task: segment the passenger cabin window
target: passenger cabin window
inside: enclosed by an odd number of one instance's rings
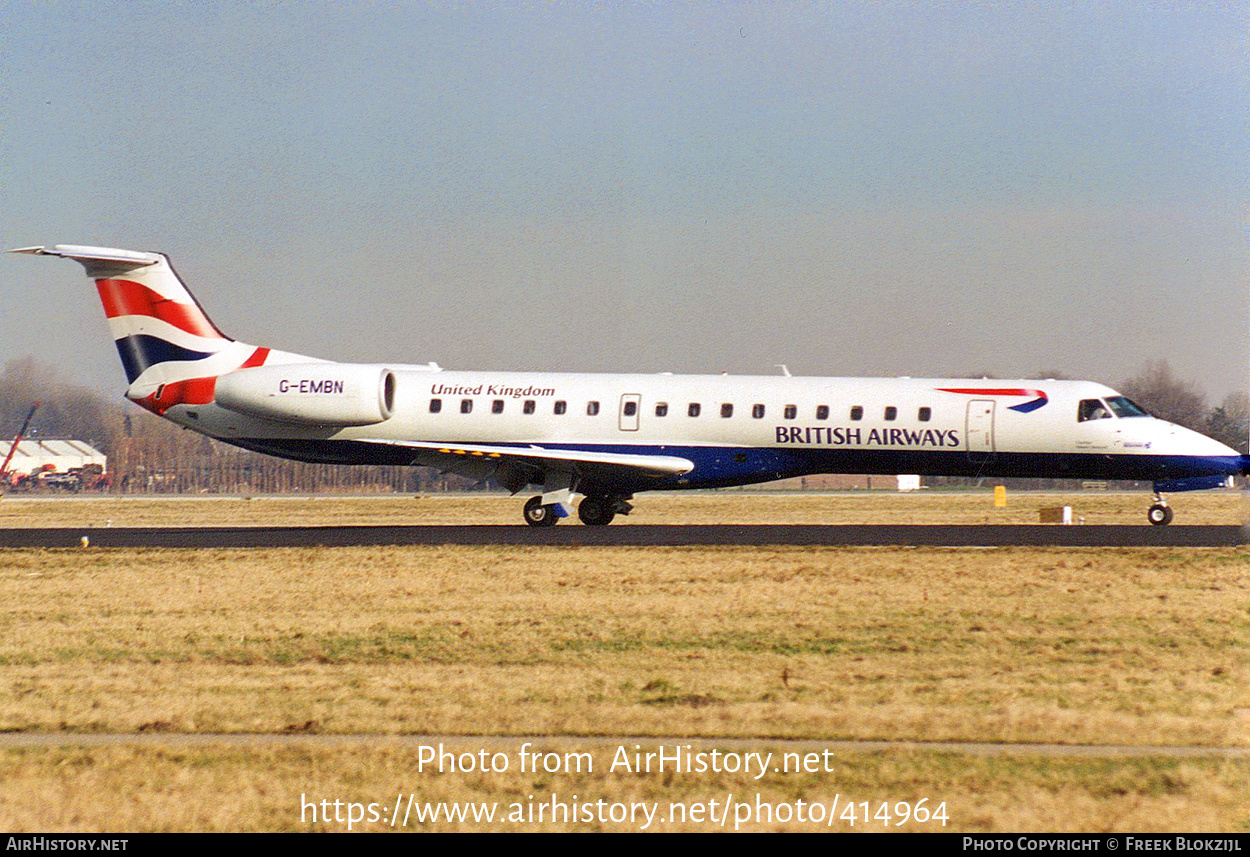
[[[853,406],[850,411],[850,419],[856,421],[861,420],[863,416],[863,406]]]
[[[727,418],[732,417],[734,406],[730,403],[725,403],[721,405],[720,414],[722,418]]]
[[[1082,422],[1100,419],[1112,418],[1112,414],[1106,405],[1099,399],[1088,399],[1080,401],[1078,415],[1078,421]]]
[[[470,399],[462,399],[460,407],[461,414],[467,414],[471,413],[473,405],[473,401]]]
[[[655,415],[658,417],[663,417],[667,415],[668,411],[668,404],[662,402],[655,405]]]
[[[701,406],[697,403],[690,403],[688,407],[688,417],[699,417],[701,410]]]
[[[762,419],[765,415],[766,409],[764,404],[754,404],[752,410],[752,417],[756,419]]]
[[[797,406],[792,404],[784,406],[784,418],[788,420],[794,420],[797,416]]]
[[[921,407],[918,411],[918,420],[922,422],[930,421],[931,417],[931,408],[927,407]]]
[[[587,405],[587,416],[595,416],[599,414],[600,410],[600,403],[597,401],[589,401]]]
[[[524,401],[523,408],[523,413],[529,415],[534,414],[536,410],[536,404],[535,400],[530,399]]]
[[[504,400],[497,399],[492,401],[492,414],[502,414],[504,411]]]
[[[554,403],[553,409],[553,413],[557,415],[562,415],[566,413],[567,407],[567,402],[563,400],[559,400]]]
[[[634,416],[637,412],[637,402],[632,400],[624,403],[623,410],[623,414],[628,417]]]
[[[884,409],[884,419],[888,421],[892,421],[896,419],[897,415],[897,407],[889,406]]]
[[[429,408],[429,413],[441,413],[442,400],[438,398],[430,399]]]
[[[826,405],[821,405],[816,408],[816,420],[827,420],[829,416],[830,408]]]

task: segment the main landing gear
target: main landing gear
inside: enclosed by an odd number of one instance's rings
[[[612,521],[617,512],[613,498],[602,496],[585,496],[579,505],[578,510],[579,517],[583,523],[592,526],[606,526]]]
[[[617,514],[628,515],[632,508],[627,497],[614,495],[586,495],[578,506],[578,516],[584,524],[592,526],[607,526]],[[533,527],[553,527],[563,515],[556,504],[543,505],[541,496],[536,496],[527,501],[523,509],[523,516],[527,524]]]
[[[523,508],[523,516],[526,523],[532,527],[548,527],[553,526],[560,520],[555,505],[542,505],[542,497],[536,496],[527,501]]]
[[[1152,525],[1165,526],[1173,520],[1173,512],[1161,494],[1155,491],[1153,498],[1155,502],[1150,507],[1148,511],[1148,519]]]

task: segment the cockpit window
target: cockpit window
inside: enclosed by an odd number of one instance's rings
[[[1130,417],[1147,417],[1151,415],[1144,409],[1126,397],[1122,396],[1117,396],[1106,399],[1108,405],[1116,416],[1121,418]]]
[[[1111,418],[1112,414],[1107,405],[1098,399],[1088,399],[1080,401],[1078,415],[1078,421],[1083,422],[1093,420]]]

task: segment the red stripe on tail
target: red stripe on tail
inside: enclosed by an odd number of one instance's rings
[[[253,353],[239,368],[250,368],[263,365],[270,353],[270,349],[266,347],[258,347]]]
[[[225,339],[196,305],[181,304],[166,298],[137,282],[118,279],[98,279],[96,283],[106,316],[110,319],[130,315],[149,316],[166,322],[188,333],[206,338]]]
[[[167,409],[177,404],[190,405],[202,405],[213,401],[215,396],[215,385],[218,375],[171,382],[161,385],[156,392],[135,402],[141,406],[159,415],[163,415]],[[270,352],[270,348],[260,347],[255,350],[239,368],[249,368],[263,365]]]

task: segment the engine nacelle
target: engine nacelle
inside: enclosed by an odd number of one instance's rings
[[[375,366],[334,363],[303,363],[245,368],[219,376],[215,386],[215,400],[218,405],[241,414],[304,425],[355,426],[375,424],[389,419],[393,414],[396,380],[391,370]]]

